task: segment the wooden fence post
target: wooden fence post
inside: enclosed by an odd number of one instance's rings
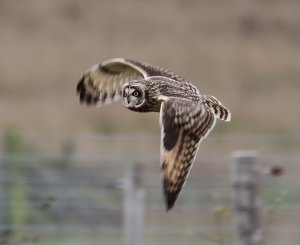
[[[143,228],[144,218],[144,191],[141,185],[141,165],[135,164],[133,168],[130,168],[125,179],[124,184],[124,245],[141,245],[142,243]]]
[[[233,153],[233,173],[232,178],[235,195],[234,205],[235,207],[236,216],[238,232],[238,245],[262,245],[262,233],[260,228],[259,215],[258,194],[259,184],[258,175],[255,169],[257,160],[256,153],[255,151],[237,151]]]

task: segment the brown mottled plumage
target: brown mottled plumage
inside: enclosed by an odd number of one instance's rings
[[[163,68],[156,66],[124,58],[118,58],[107,60],[88,69],[83,75],[77,86],[77,90],[81,102],[90,105],[100,105],[107,104],[122,98],[124,104],[128,109],[139,112],[160,112],[161,140],[161,166],[163,178],[163,186],[167,211],[172,208],[180,193],[188,175],[198,149],[201,140],[206,137],[215,124],[216,118],[226,121],[230,121],[231,117],[230,111],[225,107],[215,97],[207,95],[201,95],[197,88],[192,84],[181,77]]]

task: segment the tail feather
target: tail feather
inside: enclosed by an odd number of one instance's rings
[[[204,95],[204,103],[210,107],[218,119],[226,121],[230,121],[231,119],[231,112],[223,105],[222,104],[218,99],[213,96],[209,95]]]

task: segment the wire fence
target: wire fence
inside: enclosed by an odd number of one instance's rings
[[[128,207],[140,202],[142,206],[134,206],[133,211],[140,208],[141,235],[139,239],[140,244],[234,244],[237,240],[237,229],[234,202],[234,189],[232,185],[232,164],[231,149],[236,149],[245,142],[249,143],[246,138],[228,136],[226,146],[220,150],[218,155],[211,153],[216,144],[226,141],[226,137],[216,137],[204,143],[197,157],[187,182],[173,210],[166,214],[163,200],[159,162],[159,136],[140,135],[134,136],[125,135],[117,136],[62,136],[9,133],[2,135],[0,162],[0,244],[25,244],[29,243],[48,244],[126,244],[126,234],[131,221],[126,214]],[[278,178],[263,174],[261,176],[259,197],[260,215],[264,229],[264,244],[300,244],[300,192],[299,165],[300,157],[294,149],[300,143],[300,137],[284,138],[282,142],[274,142],[274,136],[271,140],[252,137],[253,144],[262,151],[258,156],[258,165],[262,172],[272,166],[281,166],[284,170],[284,174]],[[139,187],[144,194],[139,197],[128,198],[128,182],[131,178],[129,173],[139,165]],[[279,152],[276,147],[287,142],[291,145],[290,149]],[[141,201],[128,202],[132,198]]]

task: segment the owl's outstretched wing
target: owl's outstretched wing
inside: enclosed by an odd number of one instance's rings
[[[77,92],[80,98],[80,102],[85,103],[88,105],[98,105],[107,104],[120,99],[122,94],[122,88],[125,83],[132,80],[135,80],[152,76],[163,76],[182,81],[184,79],[163,68],[156,66],[124,58],[116,58],[104,61],[91,67],[84,73],[77,86]]]
[[[173,206],[178,197],[183,187],[193,162],[201,140],[206,137],[215,124],[215,115],[205,105],[198,102],[179,98],[167,98],[163,97],[160,114],[161,138],[161,166],[163,178],[163,188],[167,210],[170,210]]]

